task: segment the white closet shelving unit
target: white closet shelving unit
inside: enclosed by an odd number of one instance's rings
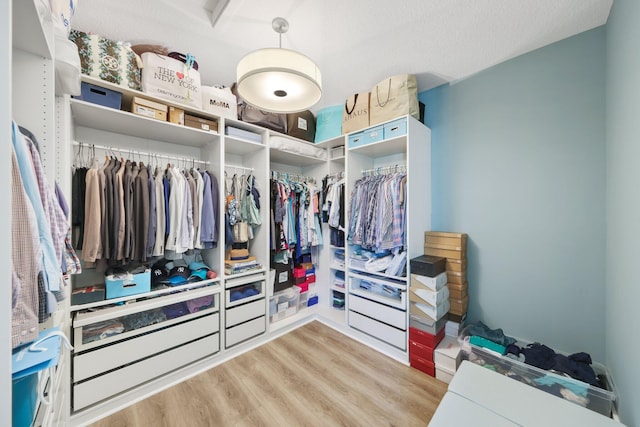
[[[36,0],[2,2],[8,8],[2,12],[4,22],[2,40],[9,41],[9,47],[1,50],[11,55],[10,60],[2,61],[2,81],[8,83],[11,88],[3,93],[11,93],[11,97],[6,97],[6,102],[10,102],[8,114],[3,114],[3,129],[10,124],[12,119],[32,132],[37,138],[46,176],[50,183],[55,182],[55,164],[57,151],[56,138],[54,50],[55,52],[53,24],[48,13],[48,3]],[[68,353],[62,350],[58,364],[51,374],[48,370],[40,373],[39,384],[50,404],[38,404],[34,425],[50,426],[63,424],[67,418],[66,402],[68,398]],[[63,302],[47,322],[39,326],[41,330],[57,327],[64,331],[68,327],[67,303]],[[11,258],[11,221],[2,221],[1,233],[4,243],[2,251],[6,260]],[[3,149],[1,164],[6,173],[10,175],[10,148],[11,128],[9,127],[8,137]],[[7,314],[6,330],[10,331],[11,319],[11,310],[9,305],[0,311]],[[5,411],[3,406],[0,413],[7,416],[0,424],[7,425],[11,424],[10,407]],[[10,200],[10,188],[2,188],[2,200]],[[11,279],[9,269],[4,283],[10,283]],[[11,215],[11,204],[5,204],[8,214]],[[6,404],[11,405],[11,399],[3,399],[2,405]],[[7,371],[10,379],[11,363],[9,358]],[[1,298],[9,304],[11,298]],[[7,292],[11,293],[10,287],[6,286]],[[5,341],[10,346],[10,338]]]
[[[405,249],[407,253],[406,276],[400,277],[371,272],[351,261],[350,256],[355,248],[347,241],[346,267],[347,294],[346,301],[347,323],[350,330],[355,330],[358,337],[366,343],[390,356],[407,364],[408,358],[407,350],[409,309],[407,296],[410,259],[423,254],[423,232],[429,229],[431,221],[430,166],[430,130],[410,115],[402,118],[376,126],[385,130],[385,138],[362,145],[350,145],[353,134],[347,136],[347,194],[351,194],[357,180],[361,178],[363,171],[393,169],[397,166],[405,167],[408,178],[406,189],[406,238]],[[360,286],[364,282],[392,291],[392,297],[367,290]],[[373,131],[373,127],[362,131],[362,136]],[[406,128],[405,132],[396,130]],[[346,205],[350,206],[350,198]]]
[[[312,320],[316,319],[398,360],[407,363],[406,336],[408,309],[405,297],[397,301],[369,295],[358,289],[349,289],[364,273],[348,266],[340,267],[333,264],[336,251],[344,249],[347,264],[349,249],[330,245],[328,225],[322,225],[324,245],[320,248],[315,279],[320,302],[278,322],[269,323],[267,286],[270,256],[269,203],[271,170],[313,177],[319,187],[327,174],[345,174],[345,209],[349,209],[351,191],[362,170],[393,164],[404,164],[409,174],[407,220],[407,260],[423,253],[422,232],[430,228],[430,131],[412,117],[405,117],[407,129],[406,135],[348,150],[348,134],[317,144],[313,144],[240,121],[221,118],[201,110],[180,105],[84,76],[83,80],[123,93],[123,111],[116,110],[63,96],[55,97],[52,31],[51,24],[40,20],[36,7],[40,0],[26,1],[13,0],[13,34],[4,31],[0,40],[12,46],[11,68],[0,65],[0,80],[10,82],[13,93],[11,104],[4,100],[0,108],[6,123],[12,117],[34,132],[43,146],[42,155],[48,177],[59,182],[71,200],[71,168],[76,148],[73,141],[105,147],[148,163],[149,159],[135,153],[155,153],[204,161],[207,168],[218,177],[220,217],[224,208],[224,174],[252,172],[261,195],[261,225],[255,228],[250,250],[264,268],[250,273],[229,276],[224,274],[224,227],[221,219],[218,248],[203,250],[204,261],[218,273],[218,278],[171,289],[178,292],[159,291],[79,306],[64,305],[55,320],[77,345],[69,361],[63,357],[55,380],[50,382],[57,388],[55,408],[39,416],[45,425],[84,425],[232,358]],[[198,312],[94,342],[83,342],[82,329],[96,322],[158,309],[177,302],[212,296],[212,304]],[[134,95],[181,107],[189,113],[217,120],[218,132],[208,132],[134,115],[127,111]],[[333,273],[345,271],[345,310],[332,308]],[[302,146],[311,145],[322,150],[319,155],[312,156],[277,147],[273,142],[278,138],[284,138]],[[225,135],[226,124],[262,135],[260,143]],[[81,287],[103,279],[100,274],[87,270],[74,278],[74,287]],[[363,313],[363,301],[371,311],[367,319],[380,327],[366,329],[354,319]],[[246,299],[232,300],[232,292],[251,286],[258,292]],[[378,275],[375,279],[385,284],[407,284],[405,280]],[[3,222],[0,235],[10,242],[10,223]],[[7,321],[10,325],[8,298],[0,299]],[[4,390],[11,386],[10,377],[2,373],[0,385]],[[400,332],[390,343],[385,331],[390,327]],[[8,152],[0,160],[9,172]],[[2,128],[10,138],[10,127],[5,123]],[[341,146],[347,149],[343,155],[334,149]],[[10,256],[10,247],[4,245],[5,256]],[[9,400],[4,400],[0,407],[8,409]],[[0,359],[4,365],[10,367],[10,360]]]

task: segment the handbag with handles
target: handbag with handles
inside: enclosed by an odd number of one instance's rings
[[[237,92],[237,85],[235,82],[231,88],[232,93],[236,96],[237,100],[238,115],[238,119],[244,122],[254,124],[278,132],[286,134],[287,126],[286,114],[280,113],[273,113],[264,111],[250,105],[243,99],[239,95]]]
[[[370,113],[370,125],[374,125],[394,119],[404,115],[410,115],[419,120],[420,116],[418,99],[417,94],[417,83],[415,75],[405,74],[390,77],[382,81],[373,87],[371,92]]]
[[[357,93],[352,95],[345,101],[342,119],[342,133],[345,134],[360,130],[369,127],[370,121],[369,113],[370,93]]]

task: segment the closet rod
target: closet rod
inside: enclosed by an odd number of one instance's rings
[[[387,174],[396,173],[406,173],[406,165],[391,165],[389,166],[380,167],[369,169],[363,170],[361,171],[363,176],[370,176]]]
[[[186,158],[163,154],[155,153],[142,152],[137,150],[130,150],[113,147],[109,146],[105,146],[96,144],[90,144],[78,141],[74,141],[73,144],[75,146],[82,146],[86,147],[90,149],[92,148],[107,151],[131,153],[136,154],[142,157],[146,156],[151,158],[156,157],[172,160],[176,160],[179,162],[195,163],[204,164],[210,164],[210,161],[204,161],[191,158]]]
[[[254,170],[254,168],[247,167],[234,165],[225,164],[224,168],[227,169],[232,169],[246,171],[253,172]]]

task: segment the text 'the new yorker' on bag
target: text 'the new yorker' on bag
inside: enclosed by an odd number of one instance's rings
[[[122,42],[110,40],[95,34],[90,34],[75,30],[71,30],[69,37],[77,46],[80,59],[82,74],[93,77],[135,90],[141,90],[141,72],[142,60],[128,45]]]
[[[291,136],[311,142],[315,140],[316,126],[315,118],[312,112],[308,110],[303,110],[305,111],[287,114],[287,134]]]
[[[383,80],[373,87],[371,92],[370,113],[370,124],[374,125],[388,121],[404,115],[410,115],[419,120],[420,116],[418,99],[417,94],[417,83],[415,75],[404,74],[389,77]]]
[[[237,94],[237,85],[235,82],[231,88],[232,91],[237,98],[238,106],[238,119],[246,123],[250,123],[270,129],[274,131],[286,134],[287,129],[286,114],[280,113],[274,113],[261,110],[250,105]]]
[[[370,122],[369,113],[370,93],[356,93],[347,99],[344,106],[342,120],[342,133],[345,134],[363,129],[369,127]]]
[[[149,52],[142,53],[142,59],[144,66],[142,73],[142,88],[143,92],[165,99],[197,108],[202,108],[202,104],[201,83],[199,71],[194,68],[193,61],[189,60],[185,63],[177,59]]]

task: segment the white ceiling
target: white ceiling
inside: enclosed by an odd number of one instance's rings
[[[322,99],[313,109],[342,103],[352,93],[369,91],[374,84],[391,75],[408,73],[417,75],[419,92],[447,82],[455,82],[508,59],[606,23],[613,0],[402,0],[394,2],[379,0],[230,0],[216,24],[212,26],[210,15],[204,8],[221,0],[81,0],[71,26],[116,40],[162,44],[171,50],[193,54],[199,64],[202,83],[207,85],[222,84],[229,85],[235,81],[236,64],[248,52],[261,48],[278,46],[278,36],[271,27],[272,18],[280,15],[289,21],[291,29],[282,37],[282,47],[299,51],[313,59],[321,69],[324,89]]]

